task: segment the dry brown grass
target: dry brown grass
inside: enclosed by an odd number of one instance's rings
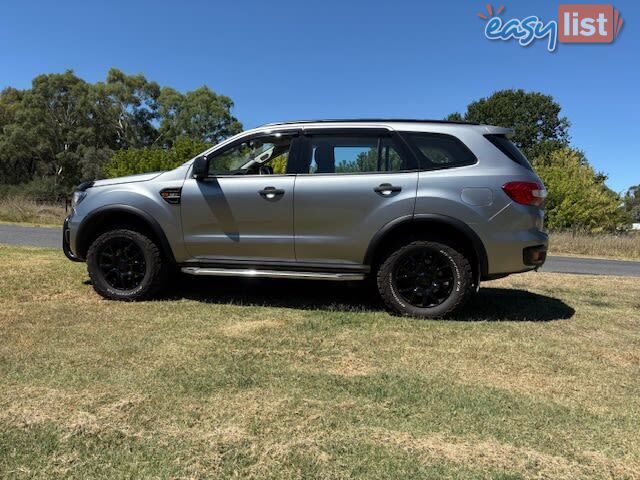
[[[64,204],[56,204],[37,202],[31,199],[20,197],[6,197],[0,199],[0,221],[6,222],[27,223],[37,225],[54,225],[58,226],[62,225],[64,219],[67,214]]]
[[[443,458],[455,463],[480,465],[487,469],[525,471],[529,471],[528,478],[547,479],[590,479],[598,476],[603,472],[608,472],[612,478],[640,478],[640,463],[629,465],[617,463],[595,452],[584,452],[579,459],[571,460],[564,457],[540,452],[532,449],[503,444],[494,440],[474,439],[466,439],[438,434],[422,437],[416,437],[402,433],[385,430],[374,430],[365,433],[376,442],[383,445],[394,444],[417,456],[423,461],[428,463]]]
[[[577,255],[597,257],[640,260],[640,232],[633,232],[626,234],[615,235],[613,234],[597,234],[562,232],[554,232],[550,234],[550,255]]]
[[[488,283],[458,320],[424,322],[391,317],[372,301],[370,293],[342,285],[273,282],[205,281],[183,282],[170,300],[130,303],[102,301],[86,283],[85,265],[68,262],[59,251],[0,246],[0,477],[15,478],[449,478],[640,478],[640,444],[637,431],[640,405],[640,283],[632,278],[529,273]]]

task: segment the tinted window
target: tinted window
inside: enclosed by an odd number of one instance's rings
[[[431,133],[408,133],[402,133],[412,145],[420,156],[421,169],[427,169],[448,168],[473,164],[477,162],[476,158],[470,150],[458,139],[450,135]]]
[[[530,170],[533,170],[526,156],[520,151],[518,147],[505,136],[501,135],[490,134],[484,136],[503,153],[513,161],[525,167]]]
[[[310,157],[307,163],[309,168],[303,168],[303,173],[349,173],[392,172],[412,170],[416,167],[403,159],[395,146],[392,139],[385,137],[349,136],[336,136],[325,135],[311,137]]]
[[[274,137],[254,138],[233,146],[214,156],[210,161],[209,171],[210,175],[239,174],[253,174],[264,173],[282,174],[286,173],[291,141],[291,137]]]

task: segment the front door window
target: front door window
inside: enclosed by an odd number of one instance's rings
[[[211,158],[209,165],[209,175],[214,176],[222,175],[281,174],[287,173],[287,167],[292,138],[288,136],[275,136],[271,137],[259,137],[248,140],[227,149]]]

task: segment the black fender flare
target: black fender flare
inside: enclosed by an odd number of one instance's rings
[[[488,259],[485,247],[481,239],[474,230],[461,220],[441,214],[417,214],[399,217],[385,224],[374,236],[371,240],[365,254],[364,261],[364,265],[371,265],[377,248],[388,234],[392,233],[396,228],[407,225],[430,221],[443,223],[461,232],[470,242],[475,252],[478,263],[479,273],[484,278],[488,273]]]
[[[163,252],[172,263],[176,263],[173,251],[164,231],[158,222],[152,215],[145,211],[133,206],[124,204],[113,204],[100,207],[94,210],[84,218],[78,227],[76,235],[76,252],[83,252],[84,257],[90,245],[85,245],[87,233],[92,231],[95,221],[105,214],[120,213],[126,213],[137,217],[149,227],[160,243],[160,247]]]

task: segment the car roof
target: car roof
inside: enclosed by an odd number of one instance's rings
[[[270,123],[260,126],[255,130],[270,130],[278,127],[309,129],[317,127],[330,128],[346,128],[386,127],[394,130],[423,131],[427,132],[432,131],[436,132],[441,131],[464,129],[472,129],[479,130],[484,134],[501,134],[509,136],[513,134],[514,129],[471,122],[427,119],[378,118],[353,118],[349,119],[335,119],[301,120]]]
[[[328,123],[372,123],[376,124],[385,123],[437,123],[463,125],[479,125],[479,123],[463,121],[424,119],[396,118],[348,118],[346,119],[328,119],[302,120],[288,121],[269,123],[262,126],[287,125],[293,124]]]

